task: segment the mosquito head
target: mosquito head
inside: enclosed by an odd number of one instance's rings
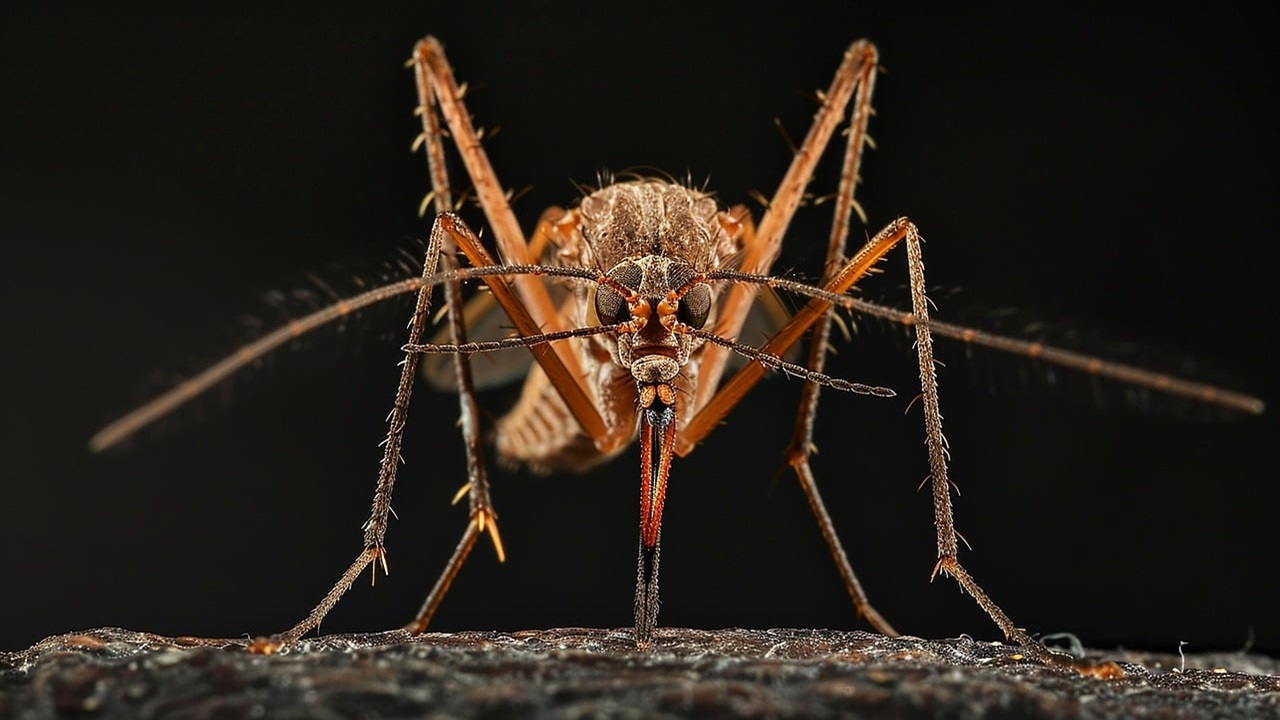
[[[662,255],[647,255],[624,260],[611,269],[596,290],[592,307],[600,323],[624,325],[617,337],[617,362],[630,371],[640,386],[669,383],[687,362],[695,339],[682,330],[702,327],[707,322],[713,303],[712,289],[691,265]]]

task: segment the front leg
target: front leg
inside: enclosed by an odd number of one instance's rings
[[[920,235],[916,226],[906,219],[901,219],[905,232],[904,240],[906,247],[921,388],[921,400],[924,417],[937,538],[938,559],[933,570],[934,578],[940,572],[955,579],[964,591],[968,593],[999,627],[1008,639],[1018,643],[1037,659],[1056,662],[1065,659],[1060,655],[1052,652],[1015,624],[958,561],[958,535],[955,529],[950,493],[953,484],[948,475],[946,446],[943,434],[935,363],[933,355]]]
[[[376,559],[386,572],[387,565],[384,541],[391,509],[391,497],[400,461],[404,429],[407,422],[409,404],[421,356],[414,352],[406,352],[401,367],[400,379],[392,409],[388,417],[388,429],[370,516],[364,525],[364,549],[334,586],[303,620],[290,629],[271,638],[258,638],[249,647],[256,652],[269,653],[295,642],[312,629],[316,628],[364,570]],[[427,322],[433,285],[429,281],[436,273],[447,231],[441,217],[433,225],[423,266],[423,281],[409,326],[409,344],[420,344]]]

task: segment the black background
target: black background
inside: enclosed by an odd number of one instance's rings
[[[426,185],[423,160],[407,151],[416,131],[411,73],[401,67],[416,39],[429,31],[443,39],[480,125],[503,127],[488,149],[505,185],[534,188],[515,207],[527,227],[545,205],[569,203],[598,170],[650,166],[707,183],[729,203],[772,190],[790,157],[773,118],[799,139],[848,42],[865,36],[879,43],[883,64],[860,198],[874,231],[900,213],[920,223],[938,316],[1018,333],[1031,318],[1050,322],[1044,337],[1163,369],[1198,360],[1190,375],[1277,400],[1268,355],[1276,315],[1274,57],[1267,49],[1275,12],[1220,2],[1194,13],[1156,5],[1122,12],[1081,8],[931,11],[857,3],[773,7],[597,4],[570,8],[425,2],[342,11],[226,8],[155,15],[135,9],[6,10],[0,20],[3,84],[3,306],[6,312],[0,517],[0,648],[19,648],[50,634],[109,624],[170,634],[265,634],[299,620],[359,551],[407,313],[401,303],[287,349],[123,448],[92,456],[85,443],[96,428],[243,341],[242,315],[277,321],[264,292],[305,286],[311,270],[341,287],[429,229],[414,213]],[[1211,422],[1168,402],[1136,410],[1120,392],[1018,360],[941,344],[942,394],[966,565],[1015,620],[1037,633],[1072,631],[1090,645],[1211,648],[1280,650],[1280,591],[1275,579],[1276,413]],[[664,533],[662,625],[823,626],[860,628],[794,481],[768,486],[789,434],[798,384],[777,378],[761,386],[700,449],[674,467]],[[875,603],[904,632],[927,636],[999,633],[951,581],[929,582],[935,545],[918,406],[905,414],[915,366],[903,334],[866,323],[831,365],[836,375],[898,388],[894,401],[825,394],[815,467],[837,525]],[[437,629],[629,625],[634,571],[637,491],[635,450],[591,475],[541,477],[495,470],[494,495],[509,556],[505,567],[481,544],[438,615]],[[324,624],[324,631],[382,630],[408,620],[452,549],[466,515],[447,501],[464,480],[453,398],[419,390],[388,540],[392,575],[372,590],[362,580]],[[778,268],[812,275],[825,234],[827,208],[802,210]],[[870,298],[903,300],[901,258],[865,288]],[[481,398],[493,417],[511,402],[510,391]],[[814,189],[832,188],[833,153]]]

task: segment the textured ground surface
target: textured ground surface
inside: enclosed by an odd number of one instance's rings
[[[366,718],[415,717],[775,717],[1158,718],[1280,718],[1280,661],[1239,654],[1187,656],[1169,656],[1091,653],[1075,662],[1047,663],[1030,660],[1015,647],[969,640],[890,639],[868,633],[806,630],[660,630],[652,649],[637,650],[626,631],[575,629],[503,633],[335,635],[308,640],[276,655],[251,654],[234,641],[208,644],[117,629],[102,629],[50,638],[22,652],[0,654],[0,717]]]

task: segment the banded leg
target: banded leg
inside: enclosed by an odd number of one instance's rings
[[[823,289],[833,293],[844,293],[900,242],[906,242],[913,304],[912,324],[916,329],[928,449],[937,533],[938,561],[933,571],[950,575],[971,595],[1008,638],[1025,646],[1033,653],[1051,655],[1023,630],[1017,627],[959,563],[957,557],[957,540],[950,498],[951,483],[947,471],[928,318],[919,235],[915,225],[905,218],[900,218],[879,232],[824,285]],[[767,372],[762,363],[751,363],[739,370],[684,429],[678,446],[690,449],[717,425],[723,417]],[[830,302],[814,297],[760,350],[771,355],[782,355],[829,310]]]
[[[383,546],[409,402],[421,354],[406,352],[401,371],[401,377],[384,447],[384,455],[370,519],[365,524],[365,549],[330,591],[302,622],[270,640],[255,643],[255,649],[266,650],[293,642],[318,625],[368,564],[379,558],[386,571],[386,554]],[[459,389],[461,418],[469,477],[467,487],[472,518],[446,568],[409,628],[420,633],[472,548],[480,531],[489,527],[500,557],[502,552],[480,452],[474,389],[469,360],[458,353],[453,362]],[[419,63],[417,71],[424,142],[437,217],[433,224],[427,257],[424,263],[424,277],[434,274],[444,250],[446,270],[454,267],[453,254],[457,247],[449,232],[449,217],[444,214],[452,205],[435,94]],[[460,284],[455,280],[445,284],[451,338],[455,345],[465,341],[465,328],[462,319]],[[421,344],[431,289],[425,286],[420,292],[418,305],[410,324],[409,345]]]
[[[899,634],[872,605],[847,556],[815,481],[809,459],[813,448],[813,431],[821,388],[819,383],[805,382],[791,442],[786,452],[787,462],[793,469],[856,610],[877,631],[890,636]],[[851,120],[847,132],[848,138],[835,201],[823,278],[824,283],[836,274],[843,259],[852,216],[856,206],[855,198],[863,149],[868,142],[867,128],[872,111],[871,103],[878,65],[873,52],[859,67]],[[823,371],[827,354],[833,311],[829,310],[815,324],[809,344],[806,366],[817,373]]]
[[[905,237],[915,330],[923,411],[924,416],[937,537],[938,560],[933,571],[933,577],[940,573],[952,576],[991,618],[1006,636],[1042,659],[1052,659],[1056,656],[1030,637],[1023,629],[1015,625],[1005,612],[986,594],[957,559],[958,545],[950,496],[952,484],[948,472],[939,401],[935,362],[933,355],[920,237],[915,225],[907,221]]]
[[[809,464],[809,455],[812,448],[812,430],[820,384],[806,381],[800,405],[795,432],[785,457],[794,470],[798,481],[858,614],[866,619],[874,629],[886,635],[895,636],[899,634],[871,604],[850,562],[823,500]],[[829,261],[825,281],[837,272],[842,259],[849,218],[854,203],[849,195],[856,180],[857,160],[848,158],[862,146],[862,138],[854,135],[851,128],[850,142],[835,211],[836,218],[829,243]],[[811,339],[807,368],[822,373],[831,315],[829,310],[818,322]],[[745,244],[753,243],[754,228],[747,216],[742,224]],[[864,105],[860,95],[858,104]]]
[[[872,606],[854,571],[823,501],[808,461],[812,415],[816,410],[816,391],[811,397],[807,392],[796,424],[808,423],[804,428],[804,451],[788,457],[843,581],[858,613],[878,631],[887,635],[898,635],[897,631]],[[760,363],[751,363],[740,370],[686,427],[676,451],[689,451],[728,413],[765,373]],[[909,223],[901,219],[881,231],[827,280],[823,289],[843,293],[861,278],[906,235]],[[814,298],[761,349],[765,352],[781,356],[799,339],[810,325],[830,318],[830,305]],[[811,348],[810,367],[821,368],[821,359],[815,363],[813,352],[825,353],[825,337],[819,337]],[[837,252],[842,241],[833,226],[831,245]],[[846,224],[852,203],[850,198],[843,211]],[[842,190],[852,191],[852,186],[842,181]],[[856,175],[848,174],[848,183],[855,182]],[[846,170],[857,165],[846,161]],[[836,212],[838,218],[842,209],[838,203]]]
[[[873,76],[878,56],[875,46],[867,40],[858,40],[849,47],[829,87],[821,96],[822,103],[806,136],[774,194],[758,226],[755,240],[745,247],[741,267],[744,272],[767,274],[780,249],[783,237],[803,198],[816,166],[843,117],[856,87]],[[733,286],[722,303],[716,329],[723,337],[738,337],[756,293],[753,287]],[[717,393],[729,353],[725,348],[713,347],[705,349],[700,371],[700,380],[694,403],[695,412],[702,411]],[[870,113],[868,91],[864,111]],[[677,451],[683,455],[691,448]]]
[[[693,417],[681,430],[676,439],[676,454],[685,456],[713,430],[769,370],[762,363],[754,362],[741,367]],[[905,237],[909,221],[902,218],[888,225],[862,247],[821,289],[829,293],[843,294],[870,271],[893,247]],[[831,300],[814,297],[788,320],[758,351],[763,354],[781,357],[831,308]]]
[[[438,40],[428,35],[414,48],[414,62],[428,148],[440,140],[442,128],[429,125],[425,117],[437,107],[447,126],[497,243],[500,256],[504,263],[519,264],[536,262],[472,124],[450,65]],[[608,428],[600,416],[584,383],[580,363],[569,348],[543,344],[529,348],[535,359],[546,373],[578,423],[603,453],[615,450],[630,440],[631,429]],[[485,278],[485,282],[520,334],[527,336],[563,329],[547,289],[536,277],[520,276],[510,279],[494,276]],[[464,243],[459,240],[459,246],[474,266],[496,264],[478,242]]]
[[[269,652],[296,641],[319,624],[351,586],[358,575],[375,560],[380,560],[386,572],[386,554],[383,543],[390,513],[392,491],[396,477],[410,397],[422,353],[422,337],[428,316],[431,284],[424,282],[412,320],[395,403],[389,419],[389,427],[371,516],[365,525],[365,549],[329,592],[304,620],[285,632],[268,639],[257,639],[250,648],[257,652]],[[454,552],[416,617],[405,628],[415,633],[423,631],[473,547],[480,534],[489,531],[500,561],[506,557],[497,528],[484,465],[470,368],[464,353],[454,353],[456,370],[459,383],[461,422],[468,462],[468,484],[463,488],[470,498],[470,520]],[[448,244],[461,246],[478,241],[470,229],[452,213],[440,213],[434,222],[423,274],[424,281],[434,275],[441,258],[441,249]],[[461,298],[454,281],[447,281],[444,288],[450,299],[449,316],[453,338],[465,342]]]
[[[294,642],[316,627],[349,589],[357,577],[376,559],[387,570],[386,555],[383,544],[391,508],[391,495],[401,457],[400,453],[410,400],[421,355],[407,351],[401,365],[401,375],[392,410],[388,418],[388,432],[383,444],[384,451],[370,517],[364,526],[364,549],[333,587],[306,617],[292,628],[269,639],[257,639],[249,646],[252,651],[267,653]],[[425,283],[418,293],[414,312],[409,325],[409,344],[419,344],[428,320],[432,284]],[[422,277],[426,280],[436,273],[445,236],[444,224],[438,220],[433,225],[424,263]]]
[[[865,129],[871,113],[871,98],[878,59],[877,49],[867,40],[857,40],[846,51],[809,130],[754,233],[746,238],[742,263],[744,272],[766,274],[778,253],[783,236],[798,207],[815,168],[857,91],[841,180],[825,271],[829,275],[842,252],[850,210],[857,205],[853,197],[862,147],[867,142]],[[721,421],[763,374],[763,368],[754,363],[738,371],[727,385],[720,384],[729,351],[720,347],[706,348],[700,371],[701,378],[694,405],[695,415],[677,437],[676,453],[684,456]],[[845,292],[898,240],[889,238],[893,226],[886,228],[824,285],[829,291]],[[738,337],[757,289],[743,284],[731,287],[721,307],[716,332],[725,337]],[[782,356],[831,305],[814,299],[770,340],[764,351]]]
[[[969,592],[1008,637],[1028,646],[1037,646],[985,593],[956,560],[956,535],[953,524],[928,323],[921,261],[916,226],[902,218],[883,230],[834,275],[835,262],[842,256],[850,213],[855,205],[854,195],[877,66],[877,52],[873,44],[858,40],[848,49],[818,113],[759,226],[758,237],[748,248],[742,266],[747,273],[766,272],[778,253],[782,238],[816,166],[851,98],[854,106],[828,250],[824,289],[843,293],[900,240],[907,240],[915,310],[921,378],[925,396],[933,401],[925,409],[940,559],[934,571],[950,574]],[[851,567],[821,499],[808,462],[818,396],[817,387],[810,383],[805,390],[788,459],[794,469],[858,611],[883,633],[897,634],[870,604]],[[678,438],[677,453],[686,454],[732,409],[763,374],[763,366],[754,362],[737,373],[725,386],[716,390],[726,357],[718,347],[702,364],[706,378],[695,404],[696,414]],[[814,299],[765,345],[764,352],[782,356],[810,325],[819,324],[810,353],[809,368],[821,371],[829,334],[830,304]],[[729,337],[737,336],[749,308],[754,288],[737,285],[726,299],[718,331]]]
[[[481,533],[488,531],[500,561],[506,558],[496,523],[497,516],[492,503],[487,472],[484,464],[479,425],[479,409],[476,400],[470,357],[463,353],[453,353],[452,359],[459,395],[460,424],[465,448],[468,480],[464,488],[469,499],[469,521],[456,548],[418,612],[405,629],[416,634],[423,632]],[[417,68],[418,77],[426,153],[438,224],[453,205],[434,94],[429,83],[423,81],[421,68]],[[463,300],[460,281],[452,280],[444,284],[451,341],[456,346],[467,342]],[[447,230],[442,235],[443,264],[446,270],[456,268],[457,244]]]
[[[414,48],[414,67],[438,224],[444,233],[442,245],[451,263],[453,248],[461,249],[474,266],[496,265],[472,230],[446,210],[452,206],[444,156],[443,130],[439,121],[443,115],[497,242],[500,255],[506,263],[534,264],[563,210],[551,209],[544,213],[535,230],[532,244],[526,242],[502,189],[473,128],[451,68],[438,41],[428,36]],[[469,472],[468,492],[472,517],[447,565],[408,628],[415,633],[424,631],[480,534],[488,529],[501,560],[504,554],[496,528],[487,479],[482,461],[473,384],[464,354],[456,354],[455,359]],[[598,413],[574,354],[549,343],[528,346],[578,423],[603,451],[618,447],[629,439],[630,427],[611,432]],[[484,279],[494,297],[524,337],[560,329],[558,315],[545,286],[536,278],[491,276]],[[466,342],[460,290],[456,281],[446,285],[453,344],[460,345]]]

